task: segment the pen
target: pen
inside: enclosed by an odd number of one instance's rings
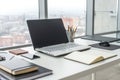
[[[9,60],[13,59],[14,57],[13,55]]]

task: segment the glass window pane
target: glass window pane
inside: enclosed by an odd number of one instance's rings
[[[95,10],[94,14],[95,12],[94,19],[94,32],[95,34],[100,33],[110,32],[113,31],[117,31],[117,0],[95,0]]]
[[[85,28],[86,22],[85,24],[86,18],[86,0],[48,0],[48,18],[62,18],[64,23],[65,28],[67,29],[69,24],[69,26],[76,26],[77,28],[76,35],[74,36],[80,36],[85,34]]]
[[[0,0],[0,47],[12,46],[16,45],[14,46],[18,45],[27,44],[31,42],[30,39],[27,26],[26,21],[27,19],[31,19],[38,18],[38,0]]]

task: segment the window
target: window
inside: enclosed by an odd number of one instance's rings
[[[29,38],[29,34],[26,22],[27,19],[34,19],[38,18],[38,0],[0,0],[0,47],[16,46],[19,45],[31,43],[30,36]]]
[[[85,24],[86,20],[86,0],[48,0],[48,18],[62,18],[62,19],[64,23],[65,28],[67,29],[69,24],[69,26],[76,26],[77,28],[76,34],[75,35],[76,37],[81,36],[85,34],[85,30],[86,22]]]
[[[95,11],[94,14],[94,34],[103,33],[114,31],[117,31],[117,9],[118,5],[117,7],[118,1],[119,0],[95,0],[95,4],[93,5],[95,5],[95,9],[93,10]]]

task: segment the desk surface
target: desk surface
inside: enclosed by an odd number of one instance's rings
[[[50,69],[53,70],[53,75],[45,76],[47,77],[40,78],[40,80],[74,80],[87,75],[95,72],[108,67],[119,63],[120,61],[120,57],[119,55],[120,49],[109,51],[113,53],[113,54],[116,53],[118,54],[118,56],[102,61],[95,64],[89,65],[87,65],[80,63],[68,60],[63,58],[63,56],[61,57],[53,57],[42,53],[36,52],[34,51],[32,47],[26,47],[28,48],[23,48],[25,49],[32,53],[35,53],[41,57],[41,58],[33,60],[25,59],[29,61],[37,64]],[[97,43],[94,41],[92,41],[80,39],[76,39],[75,42],[80,44],[83,45],[88,45],[93,43]],[[104,50],[95,48],[90,48],[93,49],[97,49],[97,50],[109,52],[108,50]],[[119,45],[120,45],[120,43],[116,43]],[[116,44],[115,42],[114,44]]]

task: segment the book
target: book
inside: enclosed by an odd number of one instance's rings
[[[26,53],[28,53],[28,51],[21,49],[12,49],[14,50],[9,50],[9,52],[13,54],[18,55]]]
[[[0,62],[0,69],[1,69],[13,75],[18,75],[30,72],[37,70],[38,70],[38,66],[34,64],[19,58],[13,58],[13,59],[5,61]]]
[[[0,70],[0,79],[3,80],[33,80],[43,77],[47,76],[52,74],[52,70],[46,68],[41,66],[38,67],[40,68],[36,71],[31,72],[29,73],[18,75],[15,76],[15,75],[10,74],[5,71],[1,69]]]
[[[103,60],[116,56],[118,55],[113,53],[101,51],[95,50],[88,50],[86,51],[81,51],[83,52],[76,51],[69,54],[64,57],[66,59],[72,60],[78,62],[80,62],[86,64],[91,64],[96,63]]]

